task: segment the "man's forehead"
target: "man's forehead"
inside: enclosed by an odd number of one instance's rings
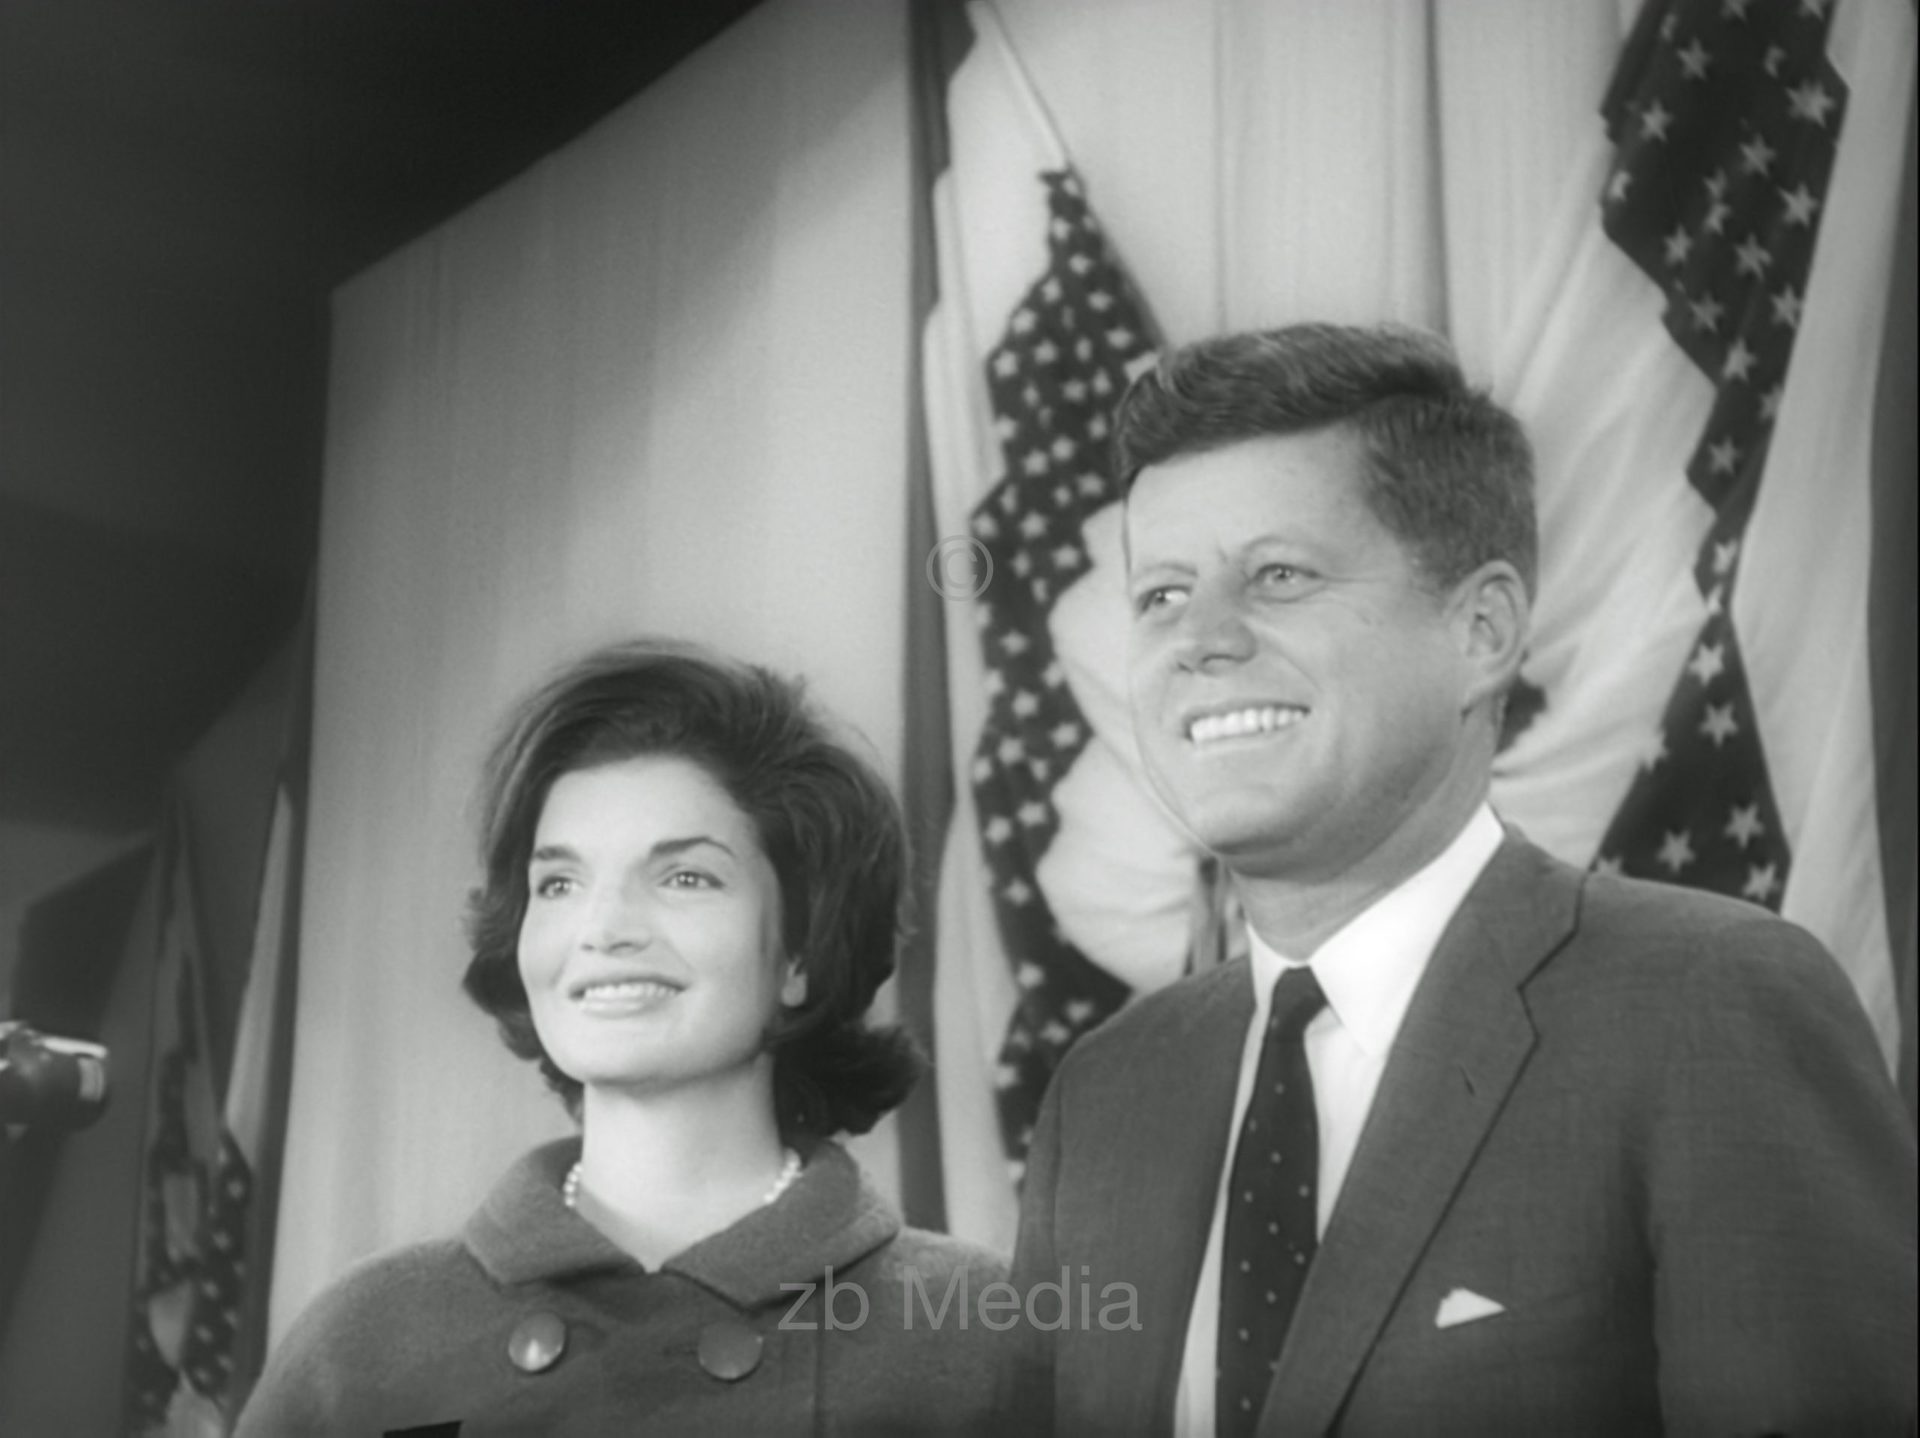
[[[1230,473],[1243,494],[1256,501],[1271,496],[1275,506],[1262,517],[1261,530],[1282,531],[1298,509],[1283,498],[1304,469],[1335,484],[1336,503],[1366,505],[1361,441],[1344,425],[1303,431],[1258,435],[1180,453],[1140,468],[1122,500],[1121,547],[1128,566],[1154,559],[1158,538],[1178,545],[1185,518],[1204,523],[1210,508],[1205,500],[1185,492],[1190,485],[1214,483]],[[1241,543],[1258,537],[1254,529],[1236,534]]]

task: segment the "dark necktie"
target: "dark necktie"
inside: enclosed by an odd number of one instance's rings
[[[1316,1246],[1318,1135],[1312,1084],[1302,1039],[1304,1029],[1327,1001],[1311,968],[1289,967],[1276,983],[1255,1081],[1237,1141],[1223,1235],[1216,1387],[1216,1432],[1219,1438],[1239,1438],[1252,1432],[1263,1404]]]

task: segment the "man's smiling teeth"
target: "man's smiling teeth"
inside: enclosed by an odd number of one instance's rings
[[[1197,747],[1223,739],[1266,733],[1289,727],[1305,717],[1307,710],[1298,707],[1266,705],[1206,716],[1194,720],[1189,726],[1188,737]]]
[[[645,980],[599,982],[587,985],[576,996],[584,1003],[637,1001],[669,998],[679,991],[673,986],[659,981]]]

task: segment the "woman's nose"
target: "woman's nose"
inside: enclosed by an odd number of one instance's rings
[[[596,894],[583,928],[583,941],[586,947],[599,952],[612,953],[643,949],[651,938],[651,927],[644,905],[624,890],[610,890]]]

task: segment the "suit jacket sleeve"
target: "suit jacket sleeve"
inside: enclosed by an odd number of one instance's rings
[[[1057,1278],[1053,1228],[1054,1203],[1058,1172],[1063,1072],[1057,1072],[1045,1095],[1030,1144],[1022,1188],[1019,1231],[1010,1281],[1023,1298],[1038,1282]],[[999,1406],[1018,1432],[1044,1438],[1054,1431],[1054,1362],[1051,1333],[1036,1331],[1023,1318],[1012,1331]]]
[[[1715,935],[1681,983],[1646,1168],[1661,1402],[1670,1434],[1908,1432],[1915,1411],[1916,1273],[1915,1147],[1912,1130],[1878,1057],[1878,1048],[1854,994],[1832,959],[1803,931],[1758,916],[1752,923]]]

